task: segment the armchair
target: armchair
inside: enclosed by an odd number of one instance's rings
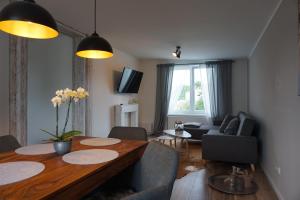
[[[135,164],[112,179],[107,183],[90,194],[83,200],[113,200],[117,199],[128,200],[169,200],[173,189],[173,184],[175,180],[179,163],[179,155],[174,149],[157,142],[150,142],[147,147],[141,159]]]

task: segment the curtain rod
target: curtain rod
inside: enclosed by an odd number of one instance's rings
[[[178,64],[174,63],[174,65],[194,65],[205,64],[205,62],[201,62],[197,63],[182,63]]]
[[[178,63],[180,64],[174,63],[174,65],[193,65],[206,64],[208,62],[215,62],[228,61],[232,61],[230,62],[234,63],[234,60],[207,60],[209,61],[205,61],[194,63]]]

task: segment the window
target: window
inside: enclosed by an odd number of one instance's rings
[[[171,94],[169,108],[169,115],[206,115],[209,111],[209,103],[207,83],[206,69],[204,65],[193,65],[181,66],[177,65],[174,69],[173,76]]]

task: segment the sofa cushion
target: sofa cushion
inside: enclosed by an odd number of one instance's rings
[[[223,135],[223,133],[220,133],[218,129],[213,129],[209,130],[207,134],[210,135]]]
[[[224,134],[229,135],[236,135],[238,130],[239,126],[240,123],[238,118],[236,117],[235,117],[231,120],[230,121],[224,131]]]
[[[227,114],[221,124],[220,127],[219,131],[222,133],[224,133],[225,128],[226,128],[229,123],[229,122],[235,117],[229,114]]]
[[[244,112],[240,112],[238,116],[239,118],[240,123],[239,128],[237,132],[237,136],[251,136],[253,132],[255,125],[255,120],[245,113]]]
[[[219,126],[210,125],[204,124],[205,125],[201,125],[200,129],[209,131],[210,130],[219,130]]]

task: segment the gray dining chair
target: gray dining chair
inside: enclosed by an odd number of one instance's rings
[[[20,147],[21,146],[15,137],[11,135],[6,135],[4,136],[0,136],[0,153],[11,151],[12,151]]]
[[[169,200],[172,192],[174,180],[175,181],[179,163],[179,155],[174,149],[162,144],[158,142],[150,142],[147,147],[141,159],[135,164],[115,177],[102,187],[96,190],[84,199],[87,200],[135,200]]]
[[[140,140],[147,141],[148,137],[147,138],[147,133],[145,129],[140,127],[122,127],[116,126],[118,127],[113,127],[110,132],[108,136],[110,138],[126,139],[131,140]]]

